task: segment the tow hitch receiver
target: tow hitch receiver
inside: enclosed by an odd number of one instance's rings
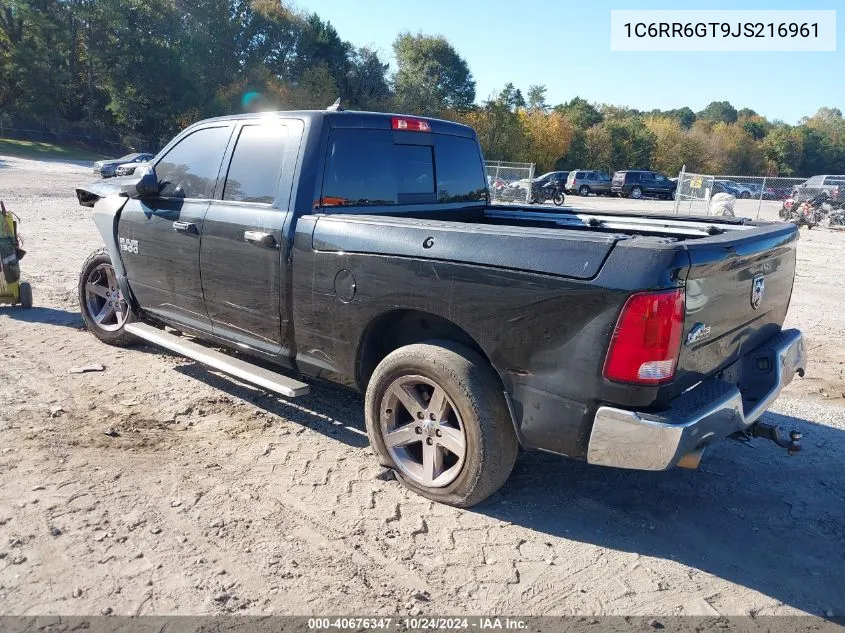
[[[753,437],[757,437],[770,440],[787,449],[789,455],[794,455],[801,451],[801,447],[800,441],[803,435],[798,431],[792,430],[787,433],[784,427],[766,423],[761,421],[754,424],[746,433]]]

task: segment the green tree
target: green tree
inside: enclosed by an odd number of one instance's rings
[[[341,86],[345,86],[350,66],[349,57],[353,50],[352,45],[342,40],[333,26],[328,22],[321,19],[315,12],[305,18],[297,44],[295,61],[292,65],[291,79],[296,82],[306,77],[306,81],[312,81],[318,67],[324,69],[334,82],[335,99],[340,96]],[[322,87],[327,87],[328,83],[322,82]],[[331,99],[329,104],[335,100]]]
[[[26,117],[30,121],[57,119],[61,113],[61,105],[69,96],[70,76],[68,64],[70,41],[65,29],[69,14],[60,1],[53,0],[12,1],[0,0],[0,112]]]
[[[526,103],[520,89],[516,88],[513,83],[508,82],[500,92],[497,98],[497,101],[503,104],[511,110],[514,111],[525,107]]]
[[[586,129],[575,127],[573,123],[573,131],[572,138],[567,151],[556,163],[555,168],[561,170],[585,169],[589,165]]]
[[[664,113],[667,116],[677,120],[682,128],[688,130],[692,126],[696,119],[696,114],[687,106],[681,108],[668,111]]]
[[[546,102],[546,85],[530,85],[528,91],[527,107],[531,110],[538,110],[544,112],[549,108]]]
[[[604,126],[609,135],[611,143],[611,153],[609,169],[614,170],[629,168],[636,169],[647,169],[651,167],[656,144],[656,140],[653,133],[637,118],[631,118],[623,120],[615,119],[603,122],[600,126]]]
[[[504,103],[498,100],[492,100],[485,103],[483,107],[471,110],[457,115],[457,119],[475,129],[487,160],[515,161],[520,159],[527,144],[527,133],[520,116]]]
[[[633,118],[641,116],[642,113],[638,110],[624,106],[609,104],[601,104],[600,110],[605,121],[610,120],[624,121]]]
[[[392,94],[387,79],[388,64],[383,62],[375,51],[367,48],[360,48],[350,54],[348,71],[343,92],[343,97],[349,107],[373,110],[381,110],[388,109]]]
[[[397,68],[393,79],[396,104],[399,110],[426,115],[436,115],[448,108],[459,110],[470,108],[475,100],[475,84],[467,63],[444,37],[404,33],[398,36],[393,45]]]
[[[762,142],[762,148],[767,166],[767,172],[772,175],[792,176],[797,174],[800,164],[803,151],[802,138],[790,126],[782,125],[773,128]]]
[[[566,103],[555,106],[554,110],[568,117],[576,128],[582,129],[586,129],[600,123],[603,119],[601,112],[592,104],[580,97],[575,97]]]
[[[698,118],[715,123],[733,123],[737,120],[738,116],[737,110],[727,101],[714,101],[707,105],[703,111],[698,114]]]
[[[797,173],[807,176],[828,173],[839,173],[838,167],[842,166],[838,164],[836,153],[829,137],[817,128],[807,125],[803,125],[796,128],[796,133],[800,139],[802,150],[801,157],[797,167]]]
[[[585,164],[577,166],[584,168],[595,169],[611,173],[617,169],[621,168],[614,161],[613,140],[607,126],[603,122],[586,130],[584,134],[585,140]]]
[[[756,140],[762,140],[766,135],[770,126],[766,126],[766,122],[757,118],[755,119],[747,119],[741,122],[741,125],[744,131],[750,136]]]

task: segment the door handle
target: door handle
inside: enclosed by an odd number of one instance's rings
[[[196,224],[187,222],[178,221],[174,221],[172,225],[174,230],[178,232],[193,234],[198,234],[198,230]]]
[[[244,240],[247,242],[258,245],[269,247],[276,247],[276,241],[273,235],[269,233],[254,231],[244,231]]]

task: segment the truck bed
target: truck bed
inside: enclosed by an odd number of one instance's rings
[[[488,207],[481,213],[433,217],[422,214],[401,216],[337,214],[314,216],[313,249],[318,250],[439,261],[549,275],[574,282],[625,294],[640,291],[683,286],[686,291],[686,313],[682,347],[675,381],[662,389],[662,402],[725,367],[781,328],[790,300],[795,264],[796,228],[791,224],[755,222],[742,218],[688,217],[669,215],[558,213],[511,207]],[[762,305],[752,306],[752,287],[756,277],[764,277],[765,290]],[[595,341],[604,351],[608,340]]]

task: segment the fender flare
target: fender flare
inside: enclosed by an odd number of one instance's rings
[[[120,289],[124,296],[130,301],[130,305],[137,310],[138,306],[129,288],[126,272],[120,253],[117,234],[119,216],[121,211],[128,201],[128,197],[114,194],[106,196],[97,200],[93,207],[92,217],[112,262]]]

